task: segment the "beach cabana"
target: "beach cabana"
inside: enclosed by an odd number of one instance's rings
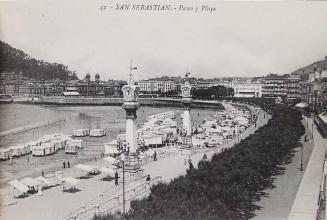
[[[30,192],[37,192],[42,186],[42,182],[38,180],[28,177],[27,177],[22,180],[20,181],[28,187]]]
[[[14,145],[16,146],[11,146],[8,148],[12,150],[12,156],[15,157],[19,157],[25,154],[24,146],[22,145]]]
[[[11,158],[12,156],[12,149],[8,148],[0,148],[0,160],[6,160]]]
[[[116,155],[120,153],[117,149],[118,143],[116,140],[114,140],[109,143],[104,143],[105,151],[104,153],[107,155]]]
[[[77,139],[70,139],[69,141],[68,139],[66,145],[72,146],[76,146],[78,148],[82,148],[84,147],[84,143],[83,140]]]
[[[142,137],[144,141],[145,146],[162,146],[163,142],[163,135],[150,133],[145,133]]]
[[[87,175],[94,175],[99,173],[99,172],[98,168],[93,166],[83,164],[79,164],[75,166],[74,167],[83,171],[87,172]]]
[[[66,145],[65,148],[65,153],[68,154],[77,154],[77,150],[78,148],[74,145]]]
[[[7,183],[15,189],[14,194],[15,197],[17,197],[25,195],[29,190],[28,186],[27,186],[23,183],[19,181],[16,179],[13,180]]]
[[[46,188],[57,185],[55,184],[48,179],[42,176],[40,176],[35,179],[41,182],[42,182],[42,187],[44,188]]]
[[[88,129],[77,129],[79,130],[74,130],[73,136],[74,135],[76,137],[81,137],[88,136],[90,134],[90,130]]]
[[[57,178],[56,177],[54,173],[49,173],[51,174],[46,174],[44,177],[50,182],[50,186],[54,186],[59,185],[61,184],[61,180],[60,180]]]
[[[115,176],[115,170],[111,168],[103,167],[101,168],[100,169],[101,173],[105,173],[107,177],[108,176],[113,177]]]
[[[106,135],[106,130],[104,129],[94,129],[90,131],[90,136],[95,137],[101,137]]]
[[[43,156],[50,155],[56,152],[55,146],[51,143],[43,143],[39,146],[36,146],[32,148],[32,155],[35,156]]]
[[[65,153],[70,154],[76,154],[78,149],[79,148],[83,148],[84,144],[83,140],[77,140],[71,139],[67,141],[65,148]]]
[[[78,185],[81,181],[75,178],[70,177],[66,177],[64,178],[63,178],[64,190],[76,190],[76,185]]]

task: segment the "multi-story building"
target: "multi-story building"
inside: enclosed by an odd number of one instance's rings
[[[246,80],[242,80],[233,82],[232,83],[231,87],[234,89],[234,97],[245,98],[255,98],[262,97],[262,83],[260,80],[256,81],[253,81],[250,79]]]
[[[288,75],[283,75],[271,74],[269,75],[263,79],[262,96],[266,98],[280,98],[285,99],[287,94],[287,87]]]
[[[295,103],[299,102],[299,101],[301,97],[301,86],[300,88],[301,76],[298,74],[290,74],[286,81],[286,90],[287,96],[286,94],[287,102],[290,103]]]
[[[143,93],[154,93],[158,94],[165,93],[171,91],[176,90],[176,83],[173,81],[166,81],[148,80],[142,80],[138,82],[138,84],[140,88],[140,92]]]

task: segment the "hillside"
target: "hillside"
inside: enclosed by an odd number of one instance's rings
[[[4,43],[5,42],[0,41],[0,72],[13,72],[18,73],[22,72],[23,76],[28,78],[40,80],[53,79],[57,78],[63,80],[74,79],[78,79],[76,73],[72,71],[68,70],[68,67],[62,64],[54,63],[49,63],[42,60],[38,60],[31,57],[29,55],[18,49],[14,48],[8,44]]]
[[[312,73],[315,66],[316,65],[318,70],[320,70],[324,68],[324,67],[327,68],[327,55],[324,60],[317,61],[309,65],[299,69],[291,73],[298,74],[304,74],[302,73],[307,74]]]

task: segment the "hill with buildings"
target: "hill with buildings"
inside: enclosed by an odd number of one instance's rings
[[[20,74],[24,77],[32,79],[40,80],[55,79],[65,80],[74,79],[78,79],[76,72],[68,70],[68,67],[62,64],[54,63],[49,63],[45,61],[36,59],[29,56],[29,55],[22,51],[13,47],[6,43],[0,41],[0,58],[1,62],[0,67],[0,73],[15,73],[16,75]]]
[[[299,74],[299,75],[303,74],[307,74],[312,73],[315,67],[316,67],[318,71],[320,71],[324,69],[325,68],[327,68],[327,57],[326,55],[325,59],[317,61],[311,64],[296,70],[293,72],[291,73],[294,74]]]

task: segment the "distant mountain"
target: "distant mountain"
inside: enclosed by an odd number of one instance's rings
[[[10,45],[0,41],[0,72],[14,72],[18,74],[22,73],[24,77],[40,80],[58,79],[63,80],[78,79],[78,78],[75,72],[68,70],[68,67],[62,64],[54,63],[49,63],[42,60],[39,60],[32,58],[21,50],[11,47]]]
[[[315,66],[316,66],[318,71],[323,70],[321,69],[327,68],[327,55],[324,60],[317,61],[309,65],[299,69],[291,73],[294,74],[298,74],[302,75],[304,73],[305,75],[309,75],[308,74],[313,72]]]

